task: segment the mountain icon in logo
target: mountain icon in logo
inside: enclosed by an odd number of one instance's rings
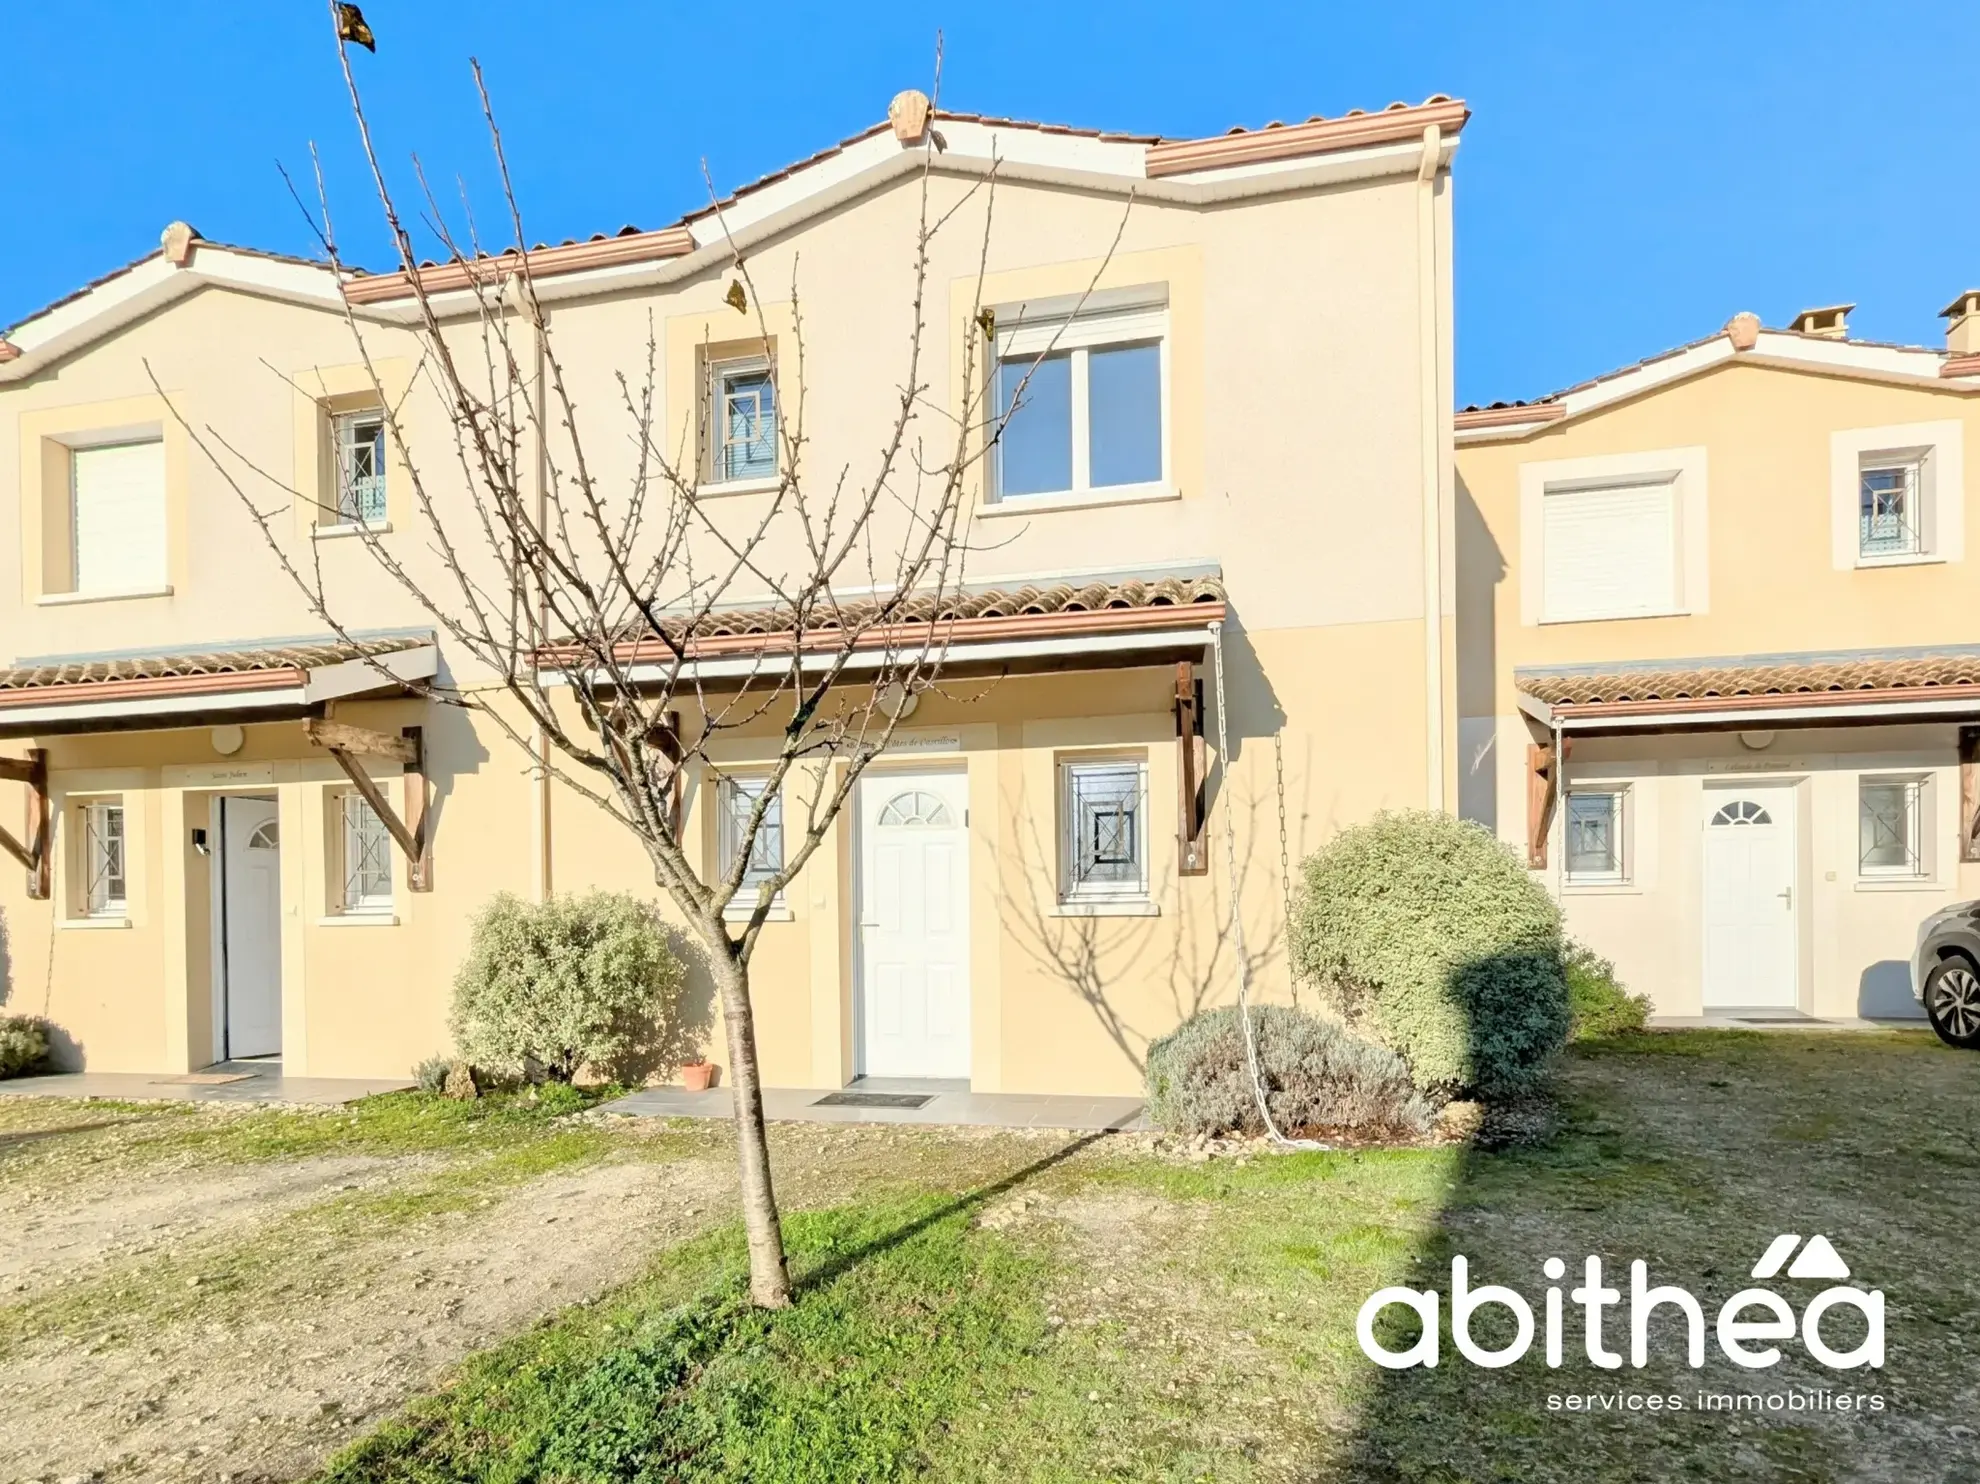
[[[1850,1277],[1850,1270],[1827,1237],[1819,1234],[1809,1239],[1786,1271],[1786,1276],[1793,1279],[1817,1279],[1838,1280]],[[1783,1265],[1801,1242],[1798,1234],[1783,1234],[1774,1239],[1750,1274],[1755,1279],[1770,1280],[1780,1273]]]

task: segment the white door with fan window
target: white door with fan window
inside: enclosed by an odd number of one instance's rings
[[[1792,783],[1705,790],[1703,830],[1703,1003],[1706,1008],[1794,1008],[1798,1002],[1796,792]]]
[[[221,818],[219,963],[224,1000],[224,1056],[229,1059],[279,1054],[282,1048],[280,913],[281,891],[278,811],[275,799],[229,796],[216,800],[215,807]]]
[[[882,774],[867,774],[859,783],[857,912],[858,940],[857,1072],[873,1077],[966,1078],[969,1074],[969,1004],[967,782],[964,773]]]

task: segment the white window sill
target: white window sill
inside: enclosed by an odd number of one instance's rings
[[[168,584],[163,586],[96,592],[67,592],[43,594],[36,599],[37,606],[54,606],[163,597],[173,596],[174,588]]]
[[[1031,514],[1092,508],[1173,501],[1181,498],[1181,491],[1165,481],[1159,483],[1103,487],[1089,490],[1003,496],[983,502],[977,513],[984,518],[1009,518]]]
[[[769,475],[742,479],[704,482],[697,485],[695,492],[697,498],[707,498],[764,493],[776,490],[781,482],[781,475]]]
[[[724,909],[723,918],[724,922],[746,922],[750,920],[754,910],[753,906],[742,906],[732,903]],[[789,906],[780,901],[775,901],[771,906],[765,918],[765,922],[794,922],[794,914]]]
[[[1539,626],[1555,626],[1587,623],[1612,622],[1690,616],[1691,610],[1679,606],[1663,610],[1615,612],[1560,617],[1544,616],[1538,620]]]
[[[1570,879],[1563,882],[1562,895],[1592,896],[1640,895],[1644,888],[1628,880],[1609,880],[1578,881]]]
[[[1156,917],[1162,913],[1158,904],[1145,898],[1126,898],[1117,900],[1095,899],[1059,902],[1050,914],[1059,918],[1134,917]]]
[[[121,930],[131,928],[132,924],[127,916],[107,916],[61,919],[56,926],[65,930]]]
[[[1854,564],[1856,569],[1863,569],[1940,564],[1944,564],[1947,560],[1943,555],[1929,552],[1899,553],[1884,555],[1858,555]]]
[[[313,539],[326,540],[348,538],[360,538],[365,535],[380,535],[390,533],[394,528],[389,520],[369,523],[351,522],[319,525],[313,528]]]
[[[1948,889],[1945,884],[1935,879],[1927,877],[1896,876],[1892,877],[1860,877],[1854,884],[1854,890],[1861,893],[1890,893],[1943,892]]]
[[[317,927],[397,927],[400,921],[396,915],[388,911],[352,911],[344,913],[328,915],[318,919]]]

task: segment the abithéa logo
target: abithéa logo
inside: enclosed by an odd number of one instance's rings
[[[1822,1289],[1797,1316],[1787,1298],[1767,1287],[1748,1287],[1735,1292],[1720,1305],[1713,1328],[1720,1350],[1734,1365],[1763,1370],[1782,1359],[1777,1343],[1798,1339],[1811,1357],[1830,1369],[1880,1368],[1884,1361],[1884,1294],[1839,1284]],[[1455,1255],[1451,1261],[1450,1334],[1461,1357],[1475,1365],[1491,1369],[1512,1365],[1529,1352],[1537,1328],[1533,1308],[1521,1293],[1501,1285],[1471,1286],[1468,1259]],[[1355,1331],[1363,1352],[1378,1365],[1395,1370],[1438,1365],[1440,1294],[1393,1285],[1373,1293],[1360,1308]],[[1692,1293],[1674,1285],[1650,1286],[1645,1261],[1629,1263],[1628,1362],[1638,1369],[1648,1364],[1648,1320],[1660,1306],[1681,1314],[1687,1329],[1686,1359],[1693,1370],[1705,1365],[1707,1323],[1704,1308]],[[1749,1276],[1766,1283],[1784,1272],[1788,1280],[1840,1280],[1852,1274],[1828,1238],[1782,1234],[1770,1244]],[[1622,1303],[1623,1293],[1605,1285],[1601,1259],[1586,1257],[1582,1283],[1565,1296],[1580,1309],[1582,1342],[1589,1362],[1604,1369],[1621,1368],[1624,1356],[1608,1347],[1606,1312]],[[1413,1309],[1421,1323],[1421,1336],[1405,1350],[1390,1350],[1373,1333],[1377,1315],[1393,1304]],[[1562,1289],[1549,1285],[1543,1299],[1545,1359],[1549,1368],[1562,1365],[1565,1324]],[[1509,1344],[1490,1350],[1472,1337],[1473,1316],[1492,1305],[1510,1313],[1515,1334]],[[1840,1307],[1858,1311],[1866,1331],[1859,1344],[1837,1351],[1822,1337],[1823,1318]],[[1548,1258],[1541,1267],[1547,1280],[1561,1280],[1567,1272],[1562,1258]]]

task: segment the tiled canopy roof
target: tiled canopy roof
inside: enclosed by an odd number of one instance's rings
[[[1751,663],[1702,662],[1685,667],[1622,669],[1607,673],[1516,673],[1519,691],[1549,705],[1565,707],[1712,700],[1752,697],[1802,698],[1863,692],[1926,691],[1943,687],[1980,685],[1980,653],[1887,655],[1866,654]]]
[[[0,693],[47,689],[112,682],[252,674],[256,672],[303,671],[413,648],[433,642],[429,636],[400,636],[352,643],[316,642],[257,648],[210,650],[162,655],[106,656],[33,662],[0,670]]]
[[[1227,599],[1221,582],[1210,577],[1168,577],[998,589],[910,599],[890,621],[902,625],[1168,609],[1192,605],[1222,605]],[[695,628],[696,639],[773,636],[791,633],[793,612],[782,606],[712,613]],[[876,618],[880,600],[864,599],[840,604],[838,610],[814,612],[807,627],[811,632],[824,633],[870,625]],[[671,637],[680,638],[686,628],[673,629]]]

